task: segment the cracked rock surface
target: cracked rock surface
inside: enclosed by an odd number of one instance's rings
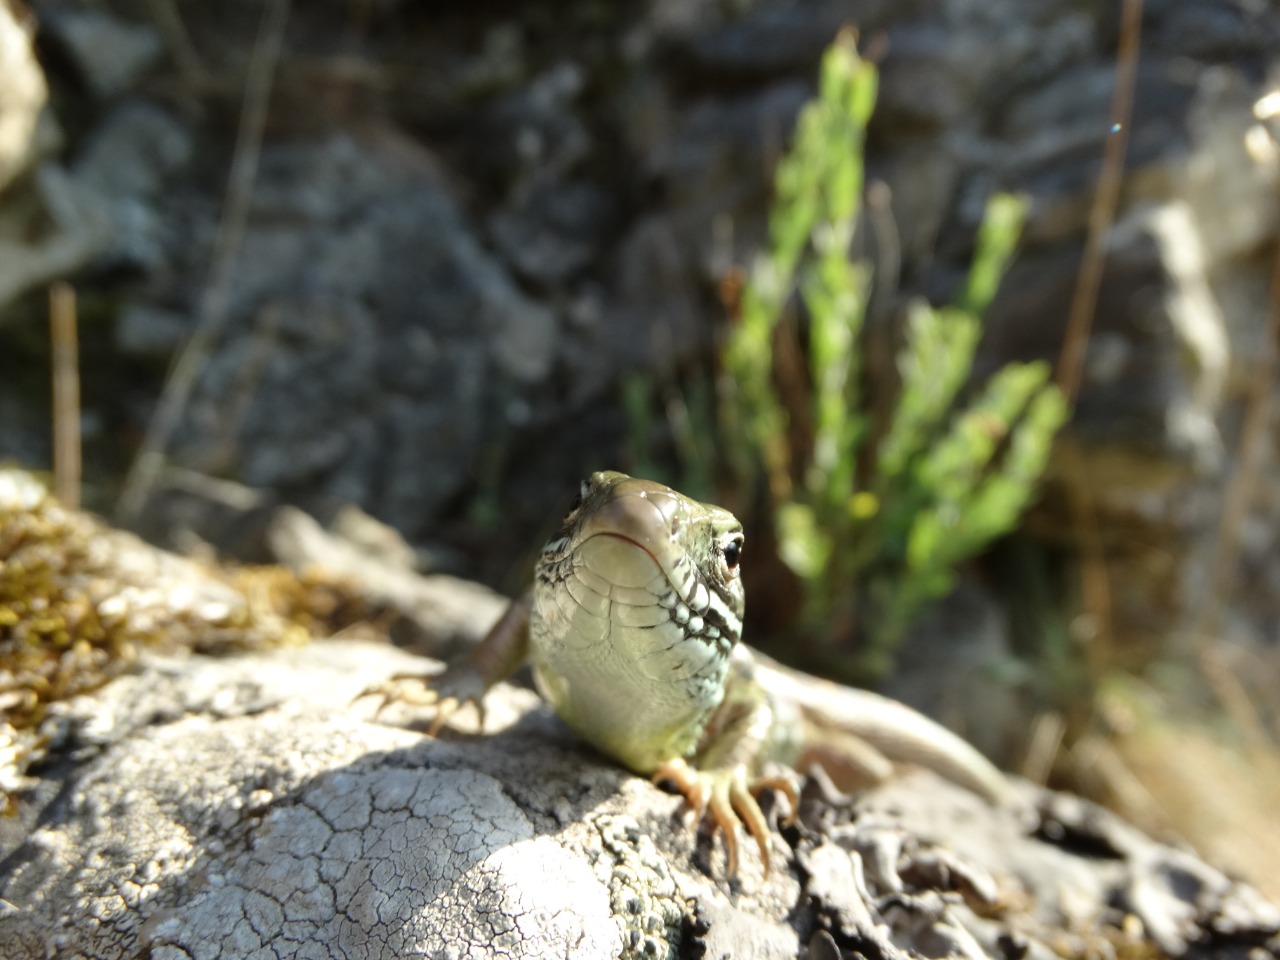
[[[814,780],[805,791],[800,824],[774,837],[775,870],[764,878],[756,858],[746,858],[739,877],[725,880],[722,848],[688,828],[679,801],[583,748],[530,691],[509,685],[496,690],[485,737],[464,725],[435,741],[416,731],[424,716],[397,704],[375,723],[369,701],[351,702],[369,684],[425,663],[386,645],[350,640],[228,657],[144,658],[139,670],[63,707],[44,779],[60,788],[34,792],[35,826],[0,834],[0,955],[15,960],[50,957],[677,957],[912,956],[1050,956],[1147,945],[1171,956],[1280,956],[1280,911],[1188,853],[1157,844],[1091,804],[1026,786],[1014,808],[997,809],[923,772],[852,799]]]
[[[926,773],[909,772],[872,791],[843,796],[820,769],[810,773],[796,821],[771,836],[771,873],[752,849],[737,876],[727,877],[723,842],[689,824],[683,802],[586,748],[525,686],[502,683],[487,696],[484,735],[466,710],[436,740],[424,734],[431,712],[362,694],[395,674],[430,672],[431,662],[386,643],[347,635],[302,646],[248,643],[277,620],[263,618],[160,621],[169,643],[139,643],[109,681],[48,702],[22,731],[42,743],[11,817],[0,818],[0,958],[190,958],[700,958],[1110,957],[1280,957],[1280,910],[1187,851],[1157,843],[1111,814],[1075,797],[1014,783],[1014,800],[1000,808]],[[50,521],[43,528],[49,550],[96,544],[92,577],[73,564],[31,584],[25,596],[33,610],[57,584],[63,608],[72,609],[86,586],[137,615],[213,589],[244,600],[270,577],[229,580],[219,568],[177,559],[132,537],[62,530]],[[349,590],[372,600],[383,625],[394,610],[427,637],[477,637],[496,615],[494,598],[461,581],[388,571],[335,548],[294,522],[292,563],[341,559]],[[160,572],[148,593],[128,590],[141,571]]]

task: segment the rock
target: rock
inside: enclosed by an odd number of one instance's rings
[[[325,531],[314,519],[294,508],[285,507],[275,511],[266,536],[275,559],[299,574],[321,567],[342,578],[383,613],[387,630],[401,647],[453,656],[478,643],[506,610],[509,600],[480,585],[446,575],[415,575],[405,555],[408,548],[402,541],[372,551],[368,545],[342,535],[342,517],[336,518],[334,530]],[[377,521],[365,517],[360,526],[366,531]],[[348,528],[353,524],[349,514],[344,524]]]
[[[0,310],[26,291],[71,274],[86,264],[104,248],[109,235],[109,225],[99,200],[74,182],[59,165],[47,161],[30,174],[17,181],[37,160],[57,147],[60,136],[53,120],[44,113],[48,92],[43,72],[36,61],[27,27],[17,19],[16,8],[7,4],[0,11],[0,93]]]
[[[308,957],[338,950],[375,959],[410,955],[624,957],[732,956],[747,958],[833,957],[832,946],[893,960],[914,956],[1001,957],[1010,943],[1029,956],[1094,954],[1116,945],[1175,956],[1280,956],[1280,909],[1189,853],[1159,844],[1107,812],[1077,798],[1011,782],[1009,803],[997,806],[924,772],[911,773],[855,797],[840,796],[817,770],[801,796],[798,823],[770,835],[772,871],[746,850],[737,876],[727,877],[721,843],[687,823],[682,800],[610,764],[580,743],[529,690],[502,683],[487,697],[484,735],[465,710],[437,740],[417,731],[431,714],[403,701],[386,705],[359,695],[392,675],[439,669],[384,643],[350,638],[264,649],[259,621],[237,642],[224,617],[186,616],[162,652],[142,644],[132,670],[77,697],[49,701],[38,725],[48,750],[37,787],[20,798],[20,817],[0,820],[0,956],[32,960],[50,955]],[[251,580],[240,597],[228,573],[176,558],[107,530],[86,551],[65,553],[76,564],[92,560],[92,578],[58,580],[56,602],[68,603],[67,588],[102,592],[126,618],[207,603],[211,589],[231,606],[253,604]],[[374,557],[292,520],[299,556],[353,573],[364,588],[383,589]],[[9,499],[77,531],[61,547],[74,546],[95,521],[63,512],[27,476],[5,475]],[[482,611],[461,591],[454,611],[475,624]],[[224,657],[189,653],[184,647],[241,651]],[[151,590],[111,591],[144,576]]]
[[[150,25],[123,20],[103,10],[91,8],[69,9],[63,7],[53,12],[43,24],[71,58],[81,80],[98,99],[108,99],[119,95],[134,85],[159,59],[163,51],[163,45],[159,35]]]
[[[773,80],[810,69],[841,27],[852,19],[846,4],[827,2],[782,5],[757,4],[740,17],[729,16],[719,23],[709,10],[700,17],[690,15],[696,4],[688,4],[683,16],[675,16],[671,5],[655,10],[653,17],[659,33],[671,46],[671,56],[679,70],[700,87],[725,90],[751,83]],[[877,20],[876,4],[869,4],[857,17],[864,26]]]
[[[1143,29],[1143,44],[1146,48],[1177,53],[1207,61],[1240,62],[1258,57],[1275,48],[1280,32],[1263,5],[1239,4],[1225,0],[1211,0],[1201,3],[1183,3],[1158,1],[1144,8]]]
[[[1231,261],[1248,259],[1274,239],[1280,225],[1280,110],[1266,105],[1267,90],[1250,81],[1240,69],[1223,66],[1206,71],[1201,78],[1186,119],[1191,151],[1177,171],[1176,191],[1189,205],[1204,247],[1204,268],[1209,271]]]
[[[1007,617],[990,594],[966,584],[922,614],[917,623],[904,634],[895,652],[895,670],[879,691],[917,709],[963,735],[987,757],[1011,756],[1024,707],[1007,673],[1016,669]]]
[[[115,339],[117,348],[124,354],[161,359],[170,357],[180,348],[191,331],[190,319],[177,312],[141,303],[128,304],[122,311],[116,324]]]
[[[646,162],[655,178],[664,185],[667,202],[659,211],[635,219],[619,243],[610,284],[612,299],[602,315],[601,338],[618,367],[627,371],[643,365],[661,378],[702,354],[711,340],[711,323],[718,314],[707,302],[707,286],[719,280],[731,266],[747,262],[763,237],[764,224],[759,205],[769,191],[767,158],[811,92],[805,84],[788,82],[772,85],[759,94],[721,99],[703,98],[689,108]],[[638,339],[636,330],[651,329],[650,335]]]
[[[503,414],[502,399],[517,398],[549,375],[556,353],[557,316],[522,292],[496,258],[483,248],[469,221],[449,193],[430,154],[383,130],[357,137],[334,135],[319,146],[297,142],[267,147],[259,186],[235,277],[232,328],[242,333],[209,359],[177,450],[182,461],[204,473],[219,473],[228,450],[241,449],[239,478],[253,487],[301,486],[357,502],[405,532],[420,531],[467,480],[486,429]]]
[[[508,190],[518,190],[532,179],[557,180],[569,174],[588,156],[593,145],[592,136],[576,108],[587,80],[580,64],[567,60],[554,64],[522,86],[496,99],[481,112],[476,123],[477,141],[470,158],[475,173],[493,180]]]
[[[7,4],[0,11],[0,75],[6,79],[0,87],[0,192],[18,175],[29,166],[38,151],[38,128],[48,95],[45,79],[33,52],[29,30],[18,18],[16,8]]]
[[[97,196],[81,187],[58,165],[47,161],[32,175],[29,189],[11,189],[0,206],[0,308],[8,304],[24,292],[75,273],[107,250],[111,241],[111,222],[108,213]]]
[[[569,183],[561,185],[539,185],[530,189],[527,196],[515,209],[502,211],[492,220],[491,229],[500,251],[523,277],[546,286],[568,279],[596,259],[612,212],[608,198],[590,183]]]
[[[1025,238],[1032,243],[1062,242],[1083,232],[1108,133],[1106,121],[1115,77],[1113,64],[1078,63],[1037,89],[1024,93],[1000,118],[999,134],[1007,145],[1001,156],[1001,183],[1029,193],[1034,198]],[[1174,60],[1144,59],[1137,74],[1134,113],[1129,127],[1126,169],[1127,201],[1136,202],[1157,200],[1169,194],[1169,168],[1180,166],[1186,156],[1188,138],[1183,119],[1195,94],[1195,84]]]
[[[112,219],[113,256],[139,271],[154,271],[165,266],[180,235],[172,218],[156,208],[164,199],[163,190],[172,177],[192,160],[195,148],[191,130],[163,108],[146,101],[129,99],[113,109],[89,139],[71,171],[80,185],[96,194]]]
[[[695,949],[743,957],[795,957],[821,928],[879,955],[988,955],[1012,935],[1034,953],[1068,941],[1081,951],[1110,937],[1183,955],[1198,941],[1224,951],[1254,945],[1277,956],[1280,911],[1189,855],[1161,846],[1088,804],[1024,787],[1018,809],[999,810],[926,774],[911,775],[845,806],[805,793],[805,828],[773,839],[775,870],[765,878],[753,856],[731,882],[677,813],[682,801],[591,756],[527,691],[501,690],[483,737],[449,734],[436,742],[410,730],[370,722],[368,707],[344,707],[363,687],[393,672],[423,665],[387,646],[349,641],[226,659],[144,660],[139,671],[59,711],[66,734],[61,749],[82,759],[58,766],[66,786],[0,870],[0,896],[13,907],[0,920],[0,950],[11,960],[43,957],[50,943],[63,953],[246,956],[262,949],[293,958],[339,948],[378,958],[444,951],[481,958],[499,947],[519,956],[668,956]]]
[[[940,24],[908,24],[889,32],[888,51],[882,69],[875,122],[879,128],[904,127],[910,129],[922,126],[938,128],[966,123],[988,78],[1000,65],[990,54],[989,48],[979,37],[953,31]]]
[[[946,208],[960,181],[963,162],[957,151],[938,151],[932,139],[899,137],[896,147],[870,167],[869,175],[888,187],[888,212],[893,218],[896,234],[892,241],[882,237],[872,228],[872,241],[878,251],[883,243],[896,242],[895,257],[906,263],[920,263],[935,247],[946,216]]]

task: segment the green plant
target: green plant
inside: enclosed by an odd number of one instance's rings
[[[1066,418],[1066,405],[1043,363],[1013,363],[1002,369],[960,410],[955,409],[970,376],[981,327],[980,314],[990,302],[1015,246],[1026,203],[1009,195],[996,195],[988,204],[967,286],[955,305],[936,309],[919,300],[911,304],[899,368],[902,386],[888,428],[874,438],[871,413],[860,394],[862,333],[872,275],[868,263],[850,258],[863,192],[863,143],[876,96],[877,70],[858,55],[853,32],[845,31],[823,57],[818,97],[801,111],[791,148],[777,167],[767,246],[746,274],[735,325],[723,351],[722,425],[741,481],[763,468],[772,502],[781,559],[801,578],[809,631],[819,635],[860,583],[870,604],[861,669],[875,676],[890,668],[897,639],[921,606],[952,589],[956,566],[1015,525],[1047,461],[1052,436]],[[798,299],[807,322],[809,398],[805,409],[789,408],[778,392],[775,359],[780,323]],[[807,442],[800,442],[787,429],[794,419],[809,426]]]

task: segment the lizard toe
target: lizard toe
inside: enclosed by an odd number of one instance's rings
[[[679,791],[694,814],[694,823],[699,824],[705,817],[711,821],[712,834],[723,833],[729,877],[736,875],[738,862],[738,828],[742,825],[756,842],[766,877],[770,869],[770,826],[756,798],[763,789],[774,789],[783,793],[792,805],[788,815],[793,816],[797,805],[796,785],[789,778],[781,776],[764,778],[748,783],[746,768],[742,765],[711,770],[696,770],[679,758],[663,764],[653,775],[654,782],[669,782]]]
[[[731,877],[737,875],[738,853],[738,841],[737,830],[740,819],[734,803],[735,798],[732,784],[722,778],[714,785],[708,811],[716,829],[723,833],[727,860],[727,874]],[[766,872],[768,867],[766,854]]]
[[[369,686],[352,700],[352,704],[369,695],[380,699],[373,716],[378,719],[391,703],[402,703],[412,707],[433,708],[433,716],[426,732],[429,737],[436,737],[449,721],[467,704],[473,704],[478,714],[480,729],[486,724],[483,697],[485,686],[483,679],[472,676],[470,671],[448,671],[439,675],[408,673],[393,674],[388,680]]]
[[[728,796],[737,817],[756,841],[762,861],[764,874],[768,876],[770,869],[770,828],[761,808],[746,783],[744,774],[739,770],[739,775],[734,778],[728,789]]]
[[[352,699],[351,706],[367,697],[377,697],[378,701],[373,717],[378,718],[389,705],[396,702],[404,703],[414,706],[431,706],[437,702],[439,696],[427,683],[429,677],[413,674],[396,674],[385,681],[373,684],[363,690]]]
[[[799,809],[799,788],[794,777],[788,774],[778,774],[770,776],[758,778],[752,782],[750,790],[752,796],[757,798],[766,790],[771,790],[782,795],[786,799],[788,806],[787,812],[782,818],[782,822],[787,825],[795,824]]]

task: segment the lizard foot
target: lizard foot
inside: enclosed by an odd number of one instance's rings
[[[474,704],[482,730],[485,722],[485,712],[482,698],[488,686],[480,674],[473,670],[452,668],[439,675],[408,673],[393,674],[388,680],[372,685],[361,692],[352,702],[371,696],[381,698],[373,716],[378,717],[393,702],[404,703],[414,707],[434,707],[434,715],[426,734],[434,738],[453,716],[466,704]]]
[[[783,794],[788,800],[789,810],[786,822],[794,821],[798,805],[797,786],[789,776],[760,777],[748,783],[747,769],[744,765],[708,770],[695,770],[682,757],[663,763],[653,775],[653,783],[670,782],[682,794],[694,812],[696,823],[709,813],[714,827],[724,833],[728,876],[737,875],[737,829],[740,823],[757,842],[766,877],[770,867],[769,841],[770,827],[756,797],[765,789],[773,789]]]

